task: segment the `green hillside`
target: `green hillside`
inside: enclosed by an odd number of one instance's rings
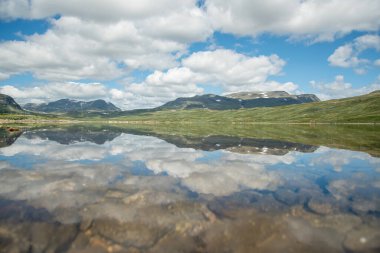
[[[6,107],[0,115],[0,120],[46,120],[53,121],[59,119],[81,121],[129,121],[130,123],[134,121],[149,123],[154,123],[165,122],[173,125],[183,123],[214,123],[239,124],[262,123],[380,123],[380,90],[366,95],[348,98],[317,102],[284,106],[243,109],[227,110],[194,109],[190,110],[175,109],[158,111],[144,110],[124,111],[107,114],[99,113],[79,114],[81,115],[70,114],[62,115],[30,113],[27,116],[17,104],[13,105],[10,100],[2,104]]]
[[[23,112],[22,108],[18,105],[12,97],[2,94],[0,94],[0,113],[21,113]]]
[[[366,95],[348,98],[303,104],[277,107],[216,111],[218,110],[197,109],[191,110],[169,110],[154,112],[144,113],[137,115],[113,118],[116,120],[123,120],[138,121],[142,120],[147,121],[172,122],[212,122],[235,123],[279,123],[283,122],[290,123],[356,123],[365,123],[380,122],[380,90]]]

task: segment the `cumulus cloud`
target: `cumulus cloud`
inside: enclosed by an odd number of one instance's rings
[[[339,98],[349,97],[361,95],[369,93],[375,90],[380,90],[380,79],[378,79],[372,84],[358,88],[353,87],[351,83],[346,82],[343,75],[338,75],[333,82],[327,83],[319,83],[315,81],[311,81],[310,83],[312,87],[318,90],[317,96],[322,100],[325,100]]]
[[[204,93],[204,89],[199,85],[219,86],[224,93],[243,91],[257,91],[284,90],[292,93],[298,90],[298,86],[291,82],[281,83],[269,80],[271,76],[280,75],[286,62],[277,55],[262,56],[249,56],[225,49],[219,49],[212,51],[196,52],[182,59],[180,66],[171,68],[165,71],[157,70],[150,74],[140,83],[127,81],[124,88],[108,88],[100,83],[58,82],[53,82],[39,86],[18,88],[10,85],[0,86],[0,92],[14,97],[19,103],[33,102],[44,102],[64,98],[82,99],[86,100],[102,98],[111,100],[124,109],[130,109],[160,106],[164,103],[179,97],[188,97]]]
[[[355,68],[356,73],[361,74],[365,74],[365,69],[370,63],[369,59],[360,58],[359,55],[364,51],[368,49],[373,49],[380,52],[380,36],[376,35],[364,35],[357,38],[351,43],[346,44],[337,48],[332,55],[329,56],[328,60],[331,65],[341,67],[348,68],[350,67]],[[375,60],[374,64],[377,65],[377,63]]]
[[[186,58],[182,61],[183,66],[188,68],[200,75],[203,75],[205,80],[216,83],[222,83],[227,90],[234,90],[233,86],[244,86],[266,82],[267,76],[279,74],[286,62],[276,55],[251,57],[229,50],[219,49],[214,51],[194,52],[190,57]]]
[[[248,0],[227,1],[223,0],[207,0],[200,8],[195,0],[185,0],[180,2],[172,0],[158,0],[153,3],[149,0],[133,1],[111,0],[106,2],[99,0],[83,0],[79,6],[74,0],[61,1],[57,0],[2,0],[0,4],[0,20],[10,20],[19,18],[30,19],[47,19],[50,23],[49,29],[43,34],[23,35],[20,41],[0,41],[0,58],[7,61],[0,61],[0,80],[5,80],[14,75],[30,72],[36,79],[49,81],[49,84],[33,88],[18,88],[11,86],[1,87],[2,91],[25,101],[48,101],[57,98],[69,97],[82,99],[101,98],[111,99],[124,109],[129,109],[156,106],[180,96],[193,96],[204,92],[204,85],[216,85],[225,93],[250,90],[284,90],[292,93],[297,91],[298,87],[295,83],[289,82],[281,83],[269,80],[271,76],[282,74],[285,61],[276,55],[247,56],[230,50],[222,49],[192,53],[188,56],[189,45],[194,42],[208,40],[216,30],[239,35],[255,36],[264,33],[306,38],[314,40],[328,40],[355,30],[366,31],[377,31],[380,26],[379,1],[374,0],[352,1],[328,0],[324,1],[272,0],[268,1]],[[352,43],[342,46],[328,59],[333,66],[354,67],[357,73],[365,74],[368,61],[359,57],[360,52],[372,48],[379,50],[378,36],[366,35],[358,38]],[[83,79],[102,81],[123,81],[125,88],[97,89],[92,86],[94,94],[87,90],[73,94],[65,89],[68,82],[80,83]],[[150,73],[145,80],[134,81],[132,77],[135,70]],[[64,83],[62,90],[57,90],[57,83]]]
[[[80,6],[73,0],[62,1],[56,0],[2,0],[0,4],[0,18],[5,19],[23,18],[32,19],[46,18],[59,14],[63,16],[80,17],[84,19],[99,22],[116,22],[124,19],[139,21],[158,17],[158,19],[146,22],[153,27],[149,29],[154,33],[160,32],[165,36],[171,36],[173,31],[176,39],[180,33],[185,38],[192,34],[198,34],[204,23],[193,17],[200,17],[208,19],[213,24],[213,28],[218,30],[239,35],[257,35],[264,32],[283,35],[314,37],[320,40],[329,40],[335,37],[355,30],[362,31],[376,31],[380,26],[380,15],[378,11],[380,4],[377,0],[365,0],[361,1],[349,0],[342,1],[338,0],[315,1],[283,0],[270,0],[266,1],[252,0],[238,0],[234,1],[222,0],[206,0],[202,8],[197,8],[197,0],[183,0],[180,4],[173,0],[158,0],[153,3],[148,0],[134,1],[112,0],[106,2],[99,0],[82,0]],[[196,21],[190,25],[182,26],[190,19]],[[81,6],[91,6],[92,8],[85,8]],[[191,30],[183,29],[184,26]],[[206,16],[202,13],[206,11]]]
[[[193,72],[186,68],[174,68],[167,71],[168,72],[157,71],[147,76],[144,82],[127,84],[125,90],[125,103],[128,108],[151,107],[162,105],[163,103],[174,99],[180,96],[187,97],[203,93],[203,89],[197,86],[196,80],[197,78]]]
[[[157,0],[154,5],[150,0],[131,1],[115,0],[110,0],[106,2],[101,0],[83,0],[79,6],[75,0],[59,1],[61,0],[35,0],[31,1],[25,0],[2,0],[0,5],[2,11],[0,17],[5,19],[8,18],[21,18],[38,19],[53,16],[57,14],[69,16],[83,17],[87,19],[102,21],[117,21],[121,19],[139,19],[171,13],[173,10],[177,10],[181,8],[174,4],[175,2],[171,0]],[[182,7],[190,7],[194,4],[194,0],[185,0],[180,2]],[[93,8],[83,8],[83,6],[90,6]]]
[[[182,0],[180,6],[175,0],[157,0],[154,5],[148,0],[135,2],[116,0],[106,2],[98,0],[86,0],[79,6],[73,0],[65,1],[31,0],[5,0],[0,2],[0,19],[25,18],[35,19],[42,18],[49,18],[57,14],[62,16],[58,19],[50,19],[51,27],[46,33],[23,37],[25,41],[11,41],[0,43],[0,57],[7,60],[0,63],[1,79],[20,73],[31,72],[36,78],[53,81],[89,79],[102,80],[110,80],[128,75],[129,71],[135,69],[164,70],[178,65],[177,59],[186,52],[189,43],[206,40],[217,29],[239,35],[255,35],[265,32],[294,36],[311,34],[322,38],[357,30],[373,31],[379,28],[380,20],[377,10],[380,2],[373,0],[367,0],[358,2],[333,0],[325,1],[303,1],[293,0],[254,1],[240,0],[236,1],[210,0],[205,2],[204,8],[199,8],[195,0]],[[338,51],[344,56],[349,54],[349,47]],[[80,6],[92,6],[91,10]],[[350,10],[355,6],[355,12]]]
[[[0,62],[0,72],[5,75],[10,75],[27,72],[31,72],[36,78],[53,81],[89,79],[102,80],[110,80],[128,75],[129,71],[136,69],[160,70],[176,66],[176,59],[186,52],[189,43],[206,40],[212,33],[212,28],[204,12],[196,6],[195,1],[191,0],[182,1],[180,6],[174,0],[160,0],[153,5],[148,0],[137,3],[113,0],[112,3],[101,1],[87,1],[93,11],[89,11],[79,6],[72,1],[38,1],[2,1],[0,17],[7,18],[43,18],[58,14],[62,15],[59,19],[49,18],[51,26],[46,33],[24,36],[24,41],[9,41],[0,43],[0,57],[8,60]],[[85,2],[80,6],[86,6]],[[26,10],[22,11],[24,5]]]
[[[361,1],[349,0],[342,1],[338,0],[315,1],[311,0],[307,1],[291,0],[271,0],[267,1],[253,0],[238,0],[234,1],[222,0],[207,0],[206,5],[207,13],[211,20],[215,28],[225,32],[240,35],[249,35],[256,36],[265,32],[281,35],[289,35],[293,37],[297,37],[308,38],[314,40],[331,40],[340,35],[347,34],[352,31],[375,31],[379,29],[380,25],[380,2],[376,0],[365,0]]]
[[[297,90],[298,86],[292,82],[282,83],[268,80],[268,77],[281,74],[285,61],[276,55],[263,56],[249,56],[225,49],[218,49],[213,51],[208,51],[196,52],[187,57],[182,59],[181,66],[164,71],[156,71],[148,76],[143,82],[127,84],[124,95],[128,100],[128,107],[133,106],[156,106],[181,96],[192,96],[203,93],[203,89],[199,86],[200,84],[220,87],[226,93],[241,91],[255,91],[284,90],[289,92],[293,92]],[[140,98],[144,98],[143,102]],[[132,93],[135,97],[133,99]]]

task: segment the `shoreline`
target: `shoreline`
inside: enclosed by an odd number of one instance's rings
[[[219,121],[200,122],[198,121],[182,121],[178,122],[170,121],[143,120],[14,120],[0,119],[0,125],[11,124],[18,124],[16,123],[25,124],[91,124],[95,123],[102,124],[127,124],[136,125],[140,124],[149,125],[176,124],[174,125],[189,124],[213,124],[222,123],[226,124],[227,122]],[[227,123],[233,125],[281,125],[285,124],[286,125],[376,125],[380,125],[380,122],[229,122]]]

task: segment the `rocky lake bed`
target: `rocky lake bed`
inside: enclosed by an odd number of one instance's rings
[[[0,252],[379,252],[380,245],[380,159],[367,153],[354,151],[273,140],[244,139],[239,141],[229,137],[211,137],[200,139],[173,139],[169,142],[153,136],[137,135],[104,129],[96,131],[86,130],[74,133],[60,129],[35,129],[12,135],[3,142],[0,152]]]

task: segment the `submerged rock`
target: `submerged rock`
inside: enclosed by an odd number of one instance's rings
[[[324,215],[331,214],[334,210],[334,208],[332,200],[328,198],[320,198],[316,197],[318,198],[312,198],[308,201],[307,205],[310,210],[318,214],[322,214]]]
[[[360,227],[349,232],[346,237],[343,244],[345,249],[351,252],[366,252],[371,253],[380,252],[380,233],[379,229],[372,228],[367,225],[362,225]]]

